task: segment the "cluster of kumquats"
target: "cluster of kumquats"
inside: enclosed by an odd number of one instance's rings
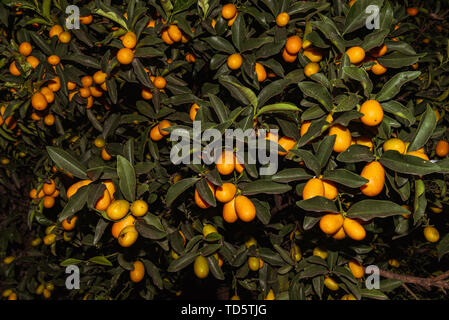
[[[196,281],[206,281],[211,273],[216,279],[230,281],[235,293],[231,300],[240,300],[237,288],[258,292],[258,297],[266,300],[287,299],[295,290],[311,299],[313,292],[326,287],[333,299],[360,300],[367,253],[373,250],[384,256],[384,244],[368,243],[369,238],[379,239],[382,235],[373,228],[376,219],[347,216],[353,201],[372,199],[396,202],[410,213],[396,216],[410,225],[418,198],[401,199],[389,189],[388,174],[395,171],[382,164],[380,156],[389,151],[423,160],[422,165],[448,157],[449,145],[442,123],[448,116],[432,104],[435,99],[411,97],[411,104],[430,103],[441,129],[425,146],[409,151],[411,137],[401,133],[400,112],[393,113],[382,106],[385,101],[372,94],[361,96],[367,81],[355,93],[337,74],[345,58],[348,67],[364,71],[356,75],[377,82],[375,92],[402,70],[419,70],[417,61],[398,69],[381,65],[382,60],[393,52],[411,52],[402,35],[385,37],[370,50],[353,44],[362,39],[345,40],[343,51],[316,25],[323,23],[318,17],[324,13],[334,18],[336,9],[319,2],[286,1],[277,8],[266,8],[276,1],[264,1],[250,10],[247,3],[222,3],[209,10],[210,1],[199,1],[189,14],[161,14],[157,11],[183,7],[173,0],[174,7],[156,5],[141,24],[134,22],[147,14],[142,7],[124,14],[90,9],[80,19],[84,31],[75,33],[63,26],[61,20],[29,26],[40,28],[39,35],[47,45],[63,47],[70,54],[44,53],[36,39],[18,42],[4,71],[15,80],[26,79],[30,109],[25,109],[21,120],[16,110],[6,116],[7,104],[0,96],[0,127],[9,133],[22,134],[29,117],[33,120],[29,129],[40,141],[42,149],[51,144],[68,153],[59,153],[60,163],[46,154],[40,154],[40,172],[29,193],[31,206],[46,224],[30,243],[34,249],[50,250],[61,266],[75,254],[79,257],[95,246],[79,245],[85,229],[98,230],[89,220],[96,214],[99,221],[111,222],[109,237],[116,252],[110,255],[102,244],[96,246],[104,266],[111,267],[118,259],[119,268],[129,271],[130,286],[122,290],[148,289],[147,299],[160,289],[173,292],[169,278],[180,281],[180,271],[192,263]],[[302,170],[300,174],[308,177],[260,181],[285,189],[245,193],[245,187],[256,179],[236,150],[223,150],[216,164],[199,168],[174,166],[170,161],[170,131],[178,126],[189,126],[204,109],[201,121],[211,125],[216,112],[219,120],[215,125],[231,122],[238,128],[243,117],[249,114],[248,127],[269,129],[266,139],[279,145],[280,170]],[[291,161],[300,149],[316,155],[318,140],[335,137],[335,142],[328,149],[329,164],[322,165],[323,174],[314,173],[302,155],[300,161]],[[298,203],[314,199],[340,204],[338,210],[325,211],[308,230],[303,216],[307,213]],[[123,176],[118,177],[118,158],[125,143],[134,184],[132,201],[123,192]],[[372,160],[353,167],[336,160],[354,145],[364,146]],[[367,179],[348,192],[340,183],[326,179],[325,168],[351,171],[351,179]],[[101,185],[101,194],[84,208],[71,215],[66,208],[89,187]],[[426,215],[417,227],[429,245],[440,241],[439,232]],[[390,32],[398,31],[423,10],[396,7],[394,12],[404,11],[400,22],[394,19]],[[57,283],[38,279],[32,294],[49,299]],[[358,99],[353,108],[337,110],[335,95],[338,90]],[[302,82],[320,85],[329,95],[330,105],[326,106],[319,93],[299,91]],[[297,203],[272,218],[270,210],[279,205],[272,194]],[[326,121],[319,134],[298,147],[320,117]],[[237,48],[236,26],[245,27],[248,48]],[[378,135],[386,119],[397,126],[385,138]],[[234,85],[234,90],[250,102],[246,105],[227,92],[223,83]],[[8,300],[18,300],[18,289],[10,287],[1,295]],[[357,0],[350,0],[339,14],[339,26]],[[361,113],[347,121],[337,121],[340,114],[347,111]],[[400,268],[401,263],[395,258],[385,258],[384,267]],[[443,213],[443,198],[437,206],[429,200],[429,209],[435,213]],[[59,210],[63,217],[45,221],[45,214]],[[270,206],[267,219],[258,205],[262,200]],[[3,259],[3,266],[13,266],[17,257],[9,256]],[[273,54],[271,48],[274,36],[282,44]],[[15,4],[13,14],[20,17],[25,9]],[[81,72],[64,78],[74,64]],[[416,91],[417,81],[433,81],[421,77],[406,89]],[[310,242],[306,231],[315,227],[317,231]],[[303,120],[301,116],[313,108],[316,114]],[[353,288],[340,278],[336,269],[352,282]],[[114,8],[123,13],[129,4],[125,2]],[[300,277],[313,268],[317,269],[317,275]],[[195,182],[178,192],[170,191],[188,184],[189,179]],[[78,169],[77,175],[62,166],[73,160],[67,167]],[[1,166],[9,166],[10,158],[1,158]],[[173,194],[185,200],[174,205]],[[291,193],[289,183],[301,181]],[[128,20],[127,14],[134,11],[138,16]],[[13,88],[9,94],[19,97],[20,92]],[[218,171],[216,182],[207,176]],[[182,245],[178,248],[173,244],[176,237]],[[223,119],[228,110],[234,118]],[[423,117],[413,114],[416,124]],[[272,107],[272,111],[260,112],[266,106]],[[26,152],[19,152],[19,158],[27,158]],[[131,86],[138,94],[131,98]],[[352,252],[346,242],[358,248]],[[278,136],[270,128],[280,128]],[[241,228],[237,236],[229,232]],[[292,127],[298,135],[288,134]],[[103,279],[112,288],[111,279]],[[386,298],[381,291],[376,298]],[[54,252],[59,240],[58,255]],[[446,87],[443,80],[437,86]]]

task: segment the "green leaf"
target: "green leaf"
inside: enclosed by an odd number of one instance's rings
[[[225,277],[223,272],[219,266],[218,263],[217,259],[212,255],[211,255],[207,257],[207,261],[209,266],[210,271],[215,278],[219,280],[225,280]]]
[[[366,23],[372,13],[370,12],[366,13],[366,8],[370,5],[378,6],[376,7],[381,8],[384,0],[357,0],[350,8],[348,12],[345,20],[345,24],[343,28],[343,35],[349,33],[358,29],[365,26]]]
[[[410,55],[402,53],[398,51],[393,52],[393,53],[377,58],[378,62],[382,65],[387,68],[400,68],[407,67],[416,63],[424,55]],[[388,46],[389,51],[390,50],[390,46]]]
[[[271,218],[270,207],[268,203],[264,201],[261,201],[257,199],[253,199],[251,200],[254,205],[256,209],[256,214],[258,219],[264,224],[268,224]]]
[[[320,175],[321,164],[317,157],[311,152],[307,150],[303,149],[296,149],[290,151],[295,154],[301,158],[304,162],[307,168],[311,170],[318,176]]]
[[[396,116],[397,117],[407,120],[409,126],[413,125],[416,121],[413,108],[409,108],[396,101],[392,100],[389,101],[385,102],[384,101],[381,105],[384,112],[390,113]]]
[[[83,260],[73,258],[70,258],[66,259],[60,263],[60,266],[66,267],[72,265],[76,265],[83,262]]]
[[[354,173],[346,169],[336,169],[334,170],[324,172],[323,176],[323,180],[328,180],[334,182],[353,188],[357,188],[362,186],[368,182],[370,181],[366,179],[357,174]]]
[[[411,214],[408,210],[397,204],[391,201],[381,200],[377,200],[367,199],[356,203],[351,205],[351,206],[347,212],[347,217],[352,218],[359,218],[366,221],[375,218],[383,218],[398,215],[407,214]]]
[[[230,84],[238,89],[245,97],[254,108],[257,108],[258,104],[258,101],[256,96],[254,92],[250,89],[246,87],[232,81],[230,81],[224,78],[222,78],[222,81],[226,83]]]
[[[307,180],[313,177],[312,175],[308,173],[305,169],[301,168],[289,168],[281,171],[272,176],[272,180],[275,182],[284,183],[286,183],[294,181]]]
[[[154,240],[159,240],[165,238],[168,234],[164,231],[159,230],[159,229],[154,226],[147,223],[142,220],[137,220],[135,224],[135,227],[138,232],[142,237]]]
[[[149,260],[145,259],[142,260],[142,261],[145,266],[145,269],[147,273],[151,278],[152,279],[154,284],[160,289],[162,290],[163,288],[163,282],[159,269],[154,263]]]
[[[250,195],[262,193],[267,194],[281,194],[287,192],[291,190],[291,186],[284,184],[277,183],[272,181],[262,180],[256,180],[245,185],[241,188],[244,195]]]
[[[339,154],[336,159],[339,161],[348,163],[365,162],[370,162],[374,160],[375,158],[373,154],[369,149],[369,147],[361,145],[353,144],[355,145],[352,145],[346,150],[340,153]]]
[[[210,188],[206,179],[201,179],[196,185],[196,189],[197,189],[200,196],[200,197],[210,205],[214,207],[216,207],[216,200],[214,196],[214,194]]]
[[[436,116],[432,108],[427,104],[426,110],[422,117],[413,137],[407,150],[408,152],[415,151],[419,149],[425,145],[432,135],[436,127],[437,122],[436,120]]]
[[[46,149],[50,157],[55,163],[59,167],[63,169],[63,170],[72,174],[76,177],[83,179],[87,179],[88,178],[86,174],[87,168],[71,155],[67,152],[59,148],[47,146]]]
[[[300,109],[296,106],[290,103],[275,103],[277,104],[273,104],[262,107],[257,113],[256,116],[259,116],[266,113],[280,112],[289,111],[300,111]]]
[[[389,100],[395,97],[399,93],[402,86],[403,85],[408,82],[416,79],[421,73],[420,71],[405,71],[407,72],[402,72],[395,75],[389,80],[385,84],[377,95],[376,98],[377,101],[381,102]]]
[[[196,258],[199,254],[197,251],[191,251],[182,255],[177,259],[172,262],[168,267],[167,271],[170,272],[177,272],[183,269],[192,263],[193,263]]]
[[[112,264],[106,257],[102,256],[97,256],[90,258],[88,261],[96,264],[108,266],[113,266]]]
[[[168,189],[166,199],[166,203],[167,207],[170,207],[176,198],[197,182],[200,178],[196,177],[191,177],[193,178],[189,178],[183,179],[174,184]]]
[[[332,99],[330,94],[328,90],[323,86],[314,82],[307,81],[303,81],[298,83],[299,88],[300,88],[304,95],[309,96],[315,99],[319,102],[329,111],[331,111],[333,106],[332,103]]]
[[[127,200],[131,202],[135,201],[136,185],[136,177],[134,169],[132,165],[127,159],[120,155],[117,155],[117,174],[119,178],[119,186],[122,193]]]
[[[231,28],[232,32],[232,39],[233,43],[240,52],[243,48],[246,41],[247,34],[247,30],[246,28],[243,14],[238,14]]]
[[[373,85],[368,74],[364,69],[354,66],[349,66],[347,67],[343,67],[342,70],[344,75],[346,75],[352,79],[358,81],[362,86],[363,87],[365,96],[368,98],[372,91],[373,87]]]
[[[231,54],[235,53],[235,49],[231,43],[225,39],[221,37],[215,36],[211,36],[213,37],[206,38],[204,39],[212,48],[221,52],[227,52],[225,53]]]
[[[388,296],[387,296],[379,290],[375,289],[360,289],[361,296],[365,298],[373,299],[378,300],[387,300],[389,299]]]
[[[398,151],[390,150],[384,153],[383,153],[379,161],[380,161],[382,165],[396,172],[408,174],[419,175],[424,175],[439,172],[440,169],[438,165],[415,156],[407,155],[400,154]]]
[[[319,196],[318,196],[305,200],[301,200],[296,202],[296,205],[306,211],[321,212],[330,212],[334,213],[339,212],[333,201],[329,199]]]
[[[442,257],[449,252],[449,234],[446,234],[440,241],[437,246],[438,258],[440,261]]]
[[[76,213],[82,209],[86,203],[88,198],[90,187],[89,189],[89,185],[79,188],[77,191],[74,195],[73,194],[58,217],[58,221],[61,222],[65,219],[71,217]]]

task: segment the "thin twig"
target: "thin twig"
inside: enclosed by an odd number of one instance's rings
[[[412,295],[415,300],[420,300],[408,286],[404,283],[403,282],[402,286],[406,291],[410,293],[410,295]]]

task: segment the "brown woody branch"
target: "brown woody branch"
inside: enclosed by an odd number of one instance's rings
[[[436,287],[442,289],[449,289],[449,284],[446,280],[449,276],[449,271],[447,271],[437,277],[429,278],[424,278],[406,275],[397,274],[384,270],[380,270],[380,276],[385,278],[401,280],[405,283],[411,283],[423,287],[429,291],[432,287]]]

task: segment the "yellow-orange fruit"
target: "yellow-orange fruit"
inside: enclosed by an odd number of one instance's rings
[[[449,152],[449,144],[447,141],[441,140],[437,142],[436,149],[435,151],[437,156],[441,157],[445,157]]]
[[[67,189],[66,194],[67,198],[70,199],[80,188],[89,184],[93,182],[90,180],[82,180],[73,184]]]
[[[107,209],[109,206],[111,202],[111,195],[110,195],[108,190],[106,189],[105,189],[103,194],[97,201],[95,205],[95,209],[103,211]]]
[[[406,155],[409,155],[421,158],[421,159],[429,161],[430,160],[428,156],[424,153],[419,151],[409,151],[411,152],[407,152]]]
[[[217,188],[215,192],[216,199],[220,202],[225,203],[229,202],[233,199],[235,195],[237,190],[236,186],[232,183],[223,183],[223,185],[218,187]]]
[[[379,102],[375,100],[366,100],[362,105],[360,109],[360,112],[364,114],[361,118],[362,123],[366,125],[367,126],[375,126],[381,123],[384,115],[383,110]]]
[[[305,200],[318,196],[324,196],[324,185],[322,181],[317,178],[313,178],[308,181],[304,187],[302,194],[304,200]]]
[[[292,55],[296,55],[301,50],[302,46],[302,41],[297,35],[293,35],[288,38],[286,42],[285,48],[288,53]]]
[[[137,38],[135,33],[131,31],[129,31],[121,38],[122,44],[125,48],[133,49],[136,46],[137,42]]]
[[[55,66],[60,63],[60,58],[56,55],[50,55],[47,60],[48,60],[48,63],[54,66]]]
[[[322,51],[319,49],[314,47],[310,47],[306,49],[304,49],[303,54],[311,61],[309,62],[313,62],[317,63],[321,61],[323,56]]]
[[[366,232],[362,225],[355,220],[349,218],[345,218],[344,221],[343,225],[345,233],[352,239],[355,240],[362,240],[366,237]]]
[[[357,64],[363,61],[365,57],[365,52],[363,48],[356,46],[354,47],[352,47],[347,50],[346,53],[349,57],[351,63],[353,64]]]
[[[216,167],[218,171],[221,175],[227,175],[233,172],[235,168],[234,157],[234,156],[233,152],[226,150],[221,153],[221,154],[216,164]]]
[[[372,197],[376,196],[382,192],[385,182],[385,171],[383,167],[379,161],[373,161],[367,164],[366,164],[362,171],[360,175],[365,179],[369,180],[366,184],[360,187],[361,190],[364,195]]]
[[[242,60],[243,61],[241,56],[239,53],[235,53],[233,54],[232,54],[228,57],[227,62],[228,67],[232,70],[236,70],[240,68],[242,64]]]
[[[283,12],[279,14],[278,15],[276,18],[276,23],[279,27],[283,27],[287,25],[290,19],[289,13]]]
[[[233,223],[238,220],[238,217],[235,206],[235,198],[232,199],[232,200],[224,204],[222,212],[223,219],[227,222],[229,223]]]
[[[56,189],[56,185],[53,179],[50,179],[50,182],[45,182],[43,185],[42,189],[45,194],[45,195],[49,195],[53,194]]]
[[[328,199],[333,200],[337,197],[338,192],[337,188],[333,182],[325,180],[322,180],[324,187],[324,197]]]
[[[253,221],[256,216],[256,209],[254,205],[250,199],[243,195],[240,195],[235,198],[235,206],[236,212],[241,221],[248,222]]]
[[[182,35],[181,30],[177,27],[179,26],[174,25],[170,25],[167,31],[169,36],[172,41],[177,42],[181,41],[182,37]]]
[[[330,235],[334,234],[339,231],[339,230],[343,225],[344,218],[343,217],[340,213],[330,213],[332,214],[327,214],[322,217],[321,218],[319,224],[321,230],[325,233]]]
[[[189,116],[192,121],[194,121],[198,110],[199,110],[199,107],[195,102],[191,107],[190,109]]]
[[[255,71],[257,76],[258,82],[262,82],[267,79],[267,74],[265,69],[263,65],[257,62],[256,61],[255,67]]]
[[[34,69],[38,66],[40,62],[39,61],[36,57],[32,56],[28,56],[26,59],[26,61],[30,64],[33,69]]]
[[[48,104],[46,97],[41,93],[39,92],[37,92],[33,94],[31,101],[33,108],[39,111],[45,110]]]
[[[122,48],[118,51],[117,56],[117,60],[118,60],[120,64],[126,65],[131,63],[132,62],[134,58],[134,54],[132,50],[128,48]]]
[[[55,199],[53,197],[49,196],[45,196],[43,200],[43,206],[46,208],[51,208],[53,207],[55,203]]]
[[[15,61],[14,61],[10,64],[9,69],[9,71],[11,75],[17,76],[21,76],[19,75],[21,74],[15,63]]]
[[[74,229],[76,224],[76,222],[78,219],[78,217],[76,216],[72,216],[71,218],[67,218],[62,221],[62,226],[65,231],[70,231]]]
[[[30,43],[28,42],[22,42],[19,47],[19,50],[20,54],[26,57],[30,55],[32,51],[32,47]]]
[[[318,73],[320,69],[320,65],[314,62],[309,62],[304,68],[304,73],[307,77],[311,77],[314,74]]]
[[[295,61],[297,57],[297,54],[291,55],[293,54],[289,54],[285,47],[284,48],[282,52],[282,57],[285,62],[291,63]]]
[[[386,44],[382,44],[384,45],[375,48],[370,51],[371,56],[375,58],[381,57],[387,53],[387,49],[388,49]]]
[[[153,81],[154,86],[159,89],[164,89],[166,85],[166,81],[163,77],[159,76],[157,76]]]
[[[390,150],[394,150],[397,151],[402,154],[405,153],[406,149],[406,145],[405,144],[401,139],[396,138],[392,138],[388,140],[383,144],[383,149],[385,152]]]
[[[126,227],[132,225],[134,225],[135,221],[135,219],[131,214],[124,219],[114,223],[112,226],[112,230],[111,231],[114,238],[118,238],[119,235],[122,230]]]
[[[278,150],[278,154],[281,155],[285,155],[296,145],[296,141],[290,137],[284,136],[279,139],[278,144],[287,152],[279,151]]]
[[[358,279],[363,277],[364,273],[364,269],[362,265],[358,262],[356,260],[352,260],[350,261],[349,261],[348,265],[354,277]]]
[[[222,7],[221,13],[223,18],[227,20],[234,18],[237,13],[237,9],[235,5],[231,3],[228,3]]]
[[[334,135],[336,135],[335,144],[334,142],[333,150],[336,152],[342,152],[349,148],[350,147],[352,138],[349,129],[339,124],[332,126],[329,131],[329,136]]]
[[[140,261],[135,261],[133,264],[134,269],[130,271],[130,278],[132,282],[137,283],[141,281],[144,277],[145,273],[145,269],[144,264]]]
[[[345,238],[346,236],[345,231],[344,233],[344,228],[342,227],[334,234],[333,234],[332,238],[337,240],[341,240]]]
[[[199,193],[197,188],[195,188],[194,199],[197,206],[203,209],[206,209],[210,207],[210,204],[208,203],[203,199]],[[212,193],[215,197],[215,189],[211,182],[209,181],[207,181],[209,187],[212,192]]]

